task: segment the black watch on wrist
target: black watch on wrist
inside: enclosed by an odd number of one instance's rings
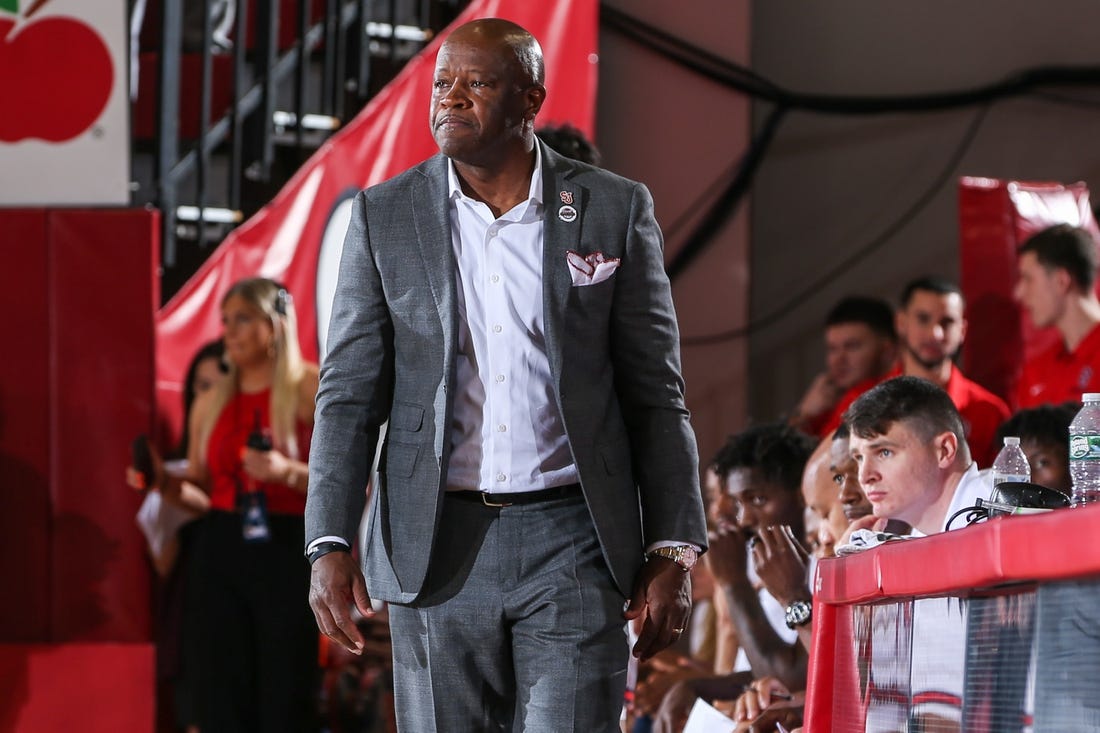
[[[350,547],[344,543],[333,541],[327,541],[318,544],[313,550],[308,553],[307,557],[311,566],[317,559],[333,552],[350,552]]]
[[[804,600],[798,600],[787,606],[785,612],[785,621],[788,628],[793,630],[799,627],[804,626],[811,621],[812,615],[812,607],[811,603]]]

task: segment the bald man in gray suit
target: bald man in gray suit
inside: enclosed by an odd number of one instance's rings
[[[706,542],[695,442],[684,404],[675,317],[650,195],[644,186],[557,155],[534,139],[534,122],[545,97],[541,48],[527,31],[508,21],[484,19],[461,26],[441,46],[434,75],[430,124],[441,154],[357,196],[345,244],[317,404],[306,516],[307,553],[314,568],[310,601],[322,632],[354,652],[363,647],[350,607],[369,613],[371,598],[389,601],[399,726],[406,731],[617,731],[629,654],[623,620],[646,616],[633,654],[646,659],[682,635],[690,613],[690,569]],[[382,424],[387,426],[359,565],[348,552],[366,502],[365,488]]]

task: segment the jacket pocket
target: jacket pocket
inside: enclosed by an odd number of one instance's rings
[[[419,405],[412,403],[398,401],[394,401],[390,415],[390,427],[411,432],[415,432],[420,430],[423,423],[424,409]]]
[[[385,472],[388,477],[396,477],[407,478],[411,476],[414,470],[419,451],[419,445],[390,441],[387,445],[386,451]]]

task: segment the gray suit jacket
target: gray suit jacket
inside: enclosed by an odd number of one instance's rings
[[[367,546],[360,551],[371,597],[405,604],[415,600],[425,580],[446,482],[455,376],[457,332],[456,279],[447,195],[447,159],[438,155],[388,181],[358,194],[344,246],[329,333],[329,352],[322,366],[312,444],[306,520],[306,542],[328,534],[354,539],[366,499],[365,489],[381,426],[388,421],[377,483],[370,502]],[[683,400],[677,328],[651,196],[644,186],[555,154],[542,147],[545,209],[543,283],[545,339],[556,396],[585,496],[610,569],[623,595],[629,595],[647,543],[673,539],[705,546],[706,536],[698,479],[697,448]],[[566,259],[569,250],[584,254],[599,251],[622,262],[610,279],[595,285],[573,287]],[[567,223],[557,214],[561,191],[571,192],[578,217]]]

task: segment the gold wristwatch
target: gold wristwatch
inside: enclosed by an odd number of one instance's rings
[[[647,559],[651,557],[658,556],[671,560],[676,563],[686,572],[692,570],[698,559],[698,551],[692,545],[676,545],[656,548],[647,554]]]

